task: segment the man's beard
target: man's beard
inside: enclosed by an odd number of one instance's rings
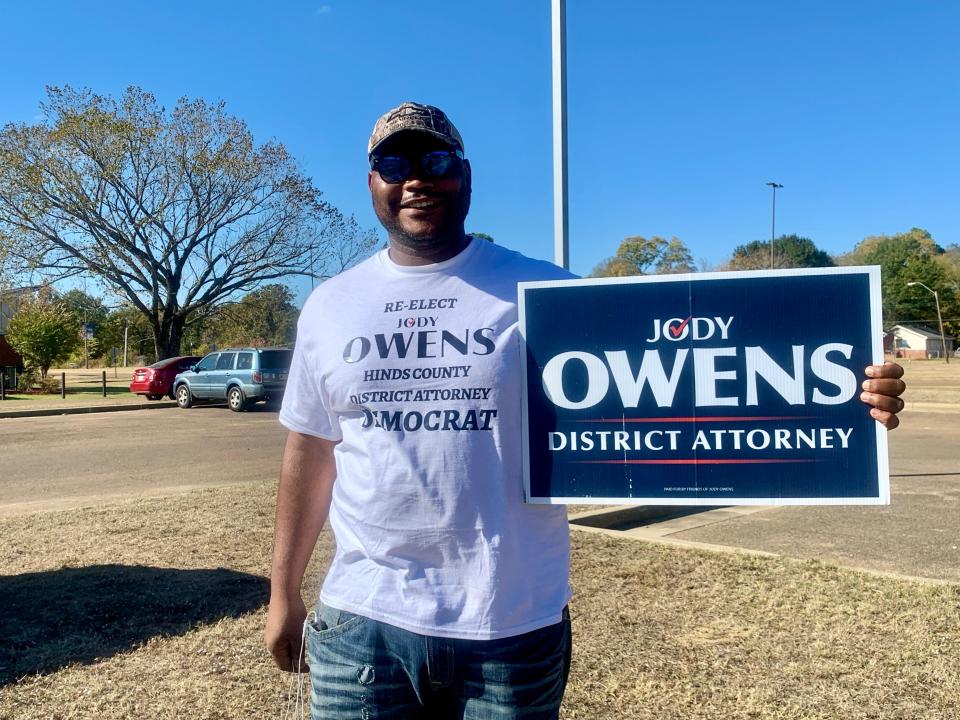
[[[465,183],[459,193],[452,213],[446,216],[443,222],[435,231],[428,234],[417,234],[411,233],[404,229],[398,217],[384,210],[374,202],[374,210],[379,220],[386,230],[391,241],[401,246],[417,251],[423,251],[442,247],[453,241],[457,241],[462,237],[464,230],[464,223],[469,211],[471,200],[471,187]]]

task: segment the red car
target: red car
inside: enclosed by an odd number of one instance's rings
[[[135,369],[129,388],[130,392],[140,395],[146,395],[149,400],[159,400],[165,395],[172,397],[172,382],[177,374],[189,369],[203,358],[197,356],[181,356],[162,360],[147,367]]]

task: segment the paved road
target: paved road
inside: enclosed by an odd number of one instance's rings
[[[258,408],[244,413],[232,413],[223,406],[199,406],[186,411],[175,408],[81,415],[0,419],[0,515],[93,504],[121,497],[162,494],[201,487],[258,481],[277,477],[286,430],[277,422],[277,413]]]

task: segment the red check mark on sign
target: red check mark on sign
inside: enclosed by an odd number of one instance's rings
[[[676,338],[680,336],[686,326],[692,318],[691,316],[681,322],[676,328],[673,327],[669,327],[669,330],[672,336]]]

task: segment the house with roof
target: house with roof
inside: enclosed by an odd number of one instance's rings
[[[9,389],[15,387],[16,381],[16,371],[23,369],[23,362],[21,357],[10,345],[4,335],[0,335],[0,381],[5,381],[5,387]]]
[[[943,357],[944,350],[940,334],[928,328],[912,325],[894,325],[884,336],[884,351],[898,358],[913,359],[938,358]],[[947,356],[953,356],[955,348],[954,338],[947,336],[945,339]]]
[[[7,289],[0,288],[0,335],[6,336],[7,332],[7,325],[9,321],[17,311],[20,305],[26,300],[33,299],[41,288],[37,286],[30,286],[21,288]]]
[[[0,290],[0,381],[5,382],[5,387],[11,389],[16,386],[16,374],[24,369],[23,359],[10,345],[6,338],[8,322],[16,312],[23,299],[30,297],[36,292],[37,288],[32,287],[9,290]]]

